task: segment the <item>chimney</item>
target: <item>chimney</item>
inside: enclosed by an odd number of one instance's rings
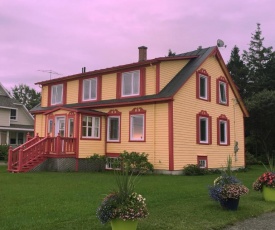
[[[139,52],[139,62],[144,61],[148,60],[147,59],[147,47],[143,46],[139,47],[138,46]]]

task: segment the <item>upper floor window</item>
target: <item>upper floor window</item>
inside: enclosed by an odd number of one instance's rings
[[[230,131],[229,121],[225,115],[221,115],[217,120],[217,128],[218,128],[217,132],[218,136],[217,138],[218,142],[218,145],[229,145],[230,143]]]
[[[17,110],[15,109],[11,109],[10,114],[10,120],[15,120],[16,122],[17,118]]]
[[[130,96],[139,95],[140,93],[140,72],[141,71],[138,70],[134,71],[122,73],[122,92],[122,96]]]
[[[212,142],[212,135],[211,130],[212,122],[211,118],[206,111],[201,111],[201,112],[197,114],[197,143],[200,144],[211,144]]]
[[[51,105],[62,104],[63,102],[63,84],[59,84],[57,85],[53,85],[51,88]]]
[[[219,77],[221,78],[217,79],[217,103],[219,104],[228,105],[228,84],[225,79],[224,77]]]
[[[196,85],[197,89],[196,91],[197,93],[196,97],[199,99],[203,100],[210,101],[211,97],[210,84],[210,77],[206,71],[205,69],[201,69],[196,73],[197,75],[197,81]]]
[[[87,116],[83,116],[82,119],[82,138],[94,138],[99,139],[100,137],[100,117]]]
[[[109,118],[108,116],[108,120],[107,135],[107,140],[111,142],[119,142],[120,140],[120,116],[110,116]]]
[[[83,80],[83,101],[90,100],[96,100],[97,98],[97,78],[90,78],[92,79],[87,79]]]

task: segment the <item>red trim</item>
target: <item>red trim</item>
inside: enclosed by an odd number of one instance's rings
[[[121,143],[121,112],[120,112],[116,109],[112,109],[108,112],[108,116],[106,118],[106,143]],[[119,117],[119,140],[117,141],[112,141],[108,140],[108,132],[109,120],[108,118],[111,117]]]
[[[197,114],[196,115],[196,142],[197,144],[208,145],[212,144],[212,117],[210,116],[209,115],[206,111],[202,110],[200,110],[202,111]],[[200,141],[200,118],[203,117],[208,118],[208,142],[205,143],[201,142]]]
[[[116,98],[119,99],[121,98],[121,81],[122,75],[120,71],[118,74],[117,72],[117,85],[116,89],[117,87],[116,94]]]
[[[156,66],[156,94],[158,94],[160,90],[160,63],[157,63]]]
[[[101,75],[111,73],[115,73],[122,70],[129,69],[145,67],[154,64],[158,63],[162,61],[182,60],[197,58],[198,56],[199,55],[194,55],[192,56],[187,56],[169,57],[165,57],[157,58],[141,62],[139,62],[128,64],[113,67],[97,70],[91,71],[86,73],[82,73],[64,77],[38,82],[35,83],[35,85],[41,84],[39,85],[45,85],[54,83],[62,81],[66,81],[84,77],[88,75]]]
[[[229,106],[229,92],[228,92],[229,90],[228,83],[225,77],[221,76],[218,79],[217,77],[216,84],[216,103],[221,105],[228,106]],[[225,83],[226,97],[226,103],[221,103],[220,100],[220,82],[221,82]]]
[[[106,157],[119,157],[120,155],[120,153],[106,153]]]
[[[142,109],[144,108],[138,107],[136,107],[132,109],[129,113],[129,142],[146,142],[146,110]],[[143,131],[144,131],[143,136],[144,134],[143,140],[131,140],[131,116],[134,115],[143,115],[143,120],[144,124]]]
[[[230,144],[230,122],[228,118],[223,114],[221,115],[217,118],[217,145],[224,146],[229,146]],[[221,143],[220,140],[220,121],[225,121],[226,123],[227,131],[226,129],[227,133],[227,143],[225,144]]]
[[[174,169],[174,143],[173,122],[173,101],[170,101],[168,104],[168,132],[169,140],[168,138],[169,152],[169,171],[173,171]]]
[[[196,98],[200,100],[209,101],[210,103],[211,99],[211,76],[209,76],[209,75],[205,69],[201,68],[200,70],[196,71]],[[207,98],[205,99],[200,97],[200,75],[202,75],[206,77],[207,81],[206,89],[207,91]]]
[[[142,96],[146,95],[146,68],[144,67],[140,69],[140,96]]]
[[[208,169],[208,157],[206,156],[202,156],[198,155],[197,158],[197,163],[199,167],[199,161],[201,160],[205,160],[206,161],[206,165],[205,169]]]
[[[76,123],[75,121],[76,125],[76,131],[75,129],[76,135],[76,157],[79,158],[79,135],[81,135],[80,132],[80,125],[78,124],[81,124],[80,116],[78,112],[76,115]]]

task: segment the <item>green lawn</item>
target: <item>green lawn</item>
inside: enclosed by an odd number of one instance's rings
[[[65,173],[46,172],[13,174],[7,172],[5,166],[0,166],[0,193],[1,197],[0,210],[0,225],[2,230],[23,229],[29,230],[32,229],[90,229],[94,230],[101,229],[111,229],[110,224],[105,225],[101,225],[95,215],[96,209],[102,198],[115,186],[113,173],[75,173],[71,172]],[[275,204],[263,201],[261,194],[252,190],[252,183],[265,169],[261,166],[257,166],[249,169],[247,173],[238,173],[238,176],[250,190],[249,194],[241,198],[239,208],[236,212],[222,210],[219,205],[208,197],[207,185],[211,184],[218,175],[198,176],[189,176],[148,175],[140,177],[139,182],[136,187],[136,191],[142,194],[146,199],[150,214],[148,218],[139,222],[138,229],[143,230],[166,230],[171,229],[175,230],[190,229],[221,229],[225,226],[234,222],[258,215],[265,212],[275,211]]]

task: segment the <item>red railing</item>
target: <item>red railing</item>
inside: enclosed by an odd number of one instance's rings
[[[8,171],[22,171],[23,167],[29,163],[29,162],[39,158],[40,157],[48,156],[53,154],[57,155],[62,154],[76,154],[76,139],[74,138],[60,137],[60,134],[56,137],[52,137],[48,136],[42,139],[38,135],[20,146],[14,149],[13,150],[11,146],[9,150],[8,163]]]

